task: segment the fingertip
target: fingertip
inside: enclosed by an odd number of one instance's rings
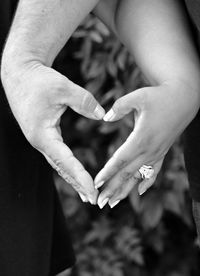
[[[92,190],[88,196],[88,198],[89,202],[93,205],[96,205],[97,203],[99,192],[98,190],[94,189],[93,188],[93,192]]]
[[[80,192],[79,195],[81,199],[84,203],[88,202],[87,198],[82,194]]]
[[[95,183],[95,189],[98,189],[104,185],[105,181],[102,181]]]
[[[97,186],[99,186],[97,185],[103,181],[101,173],[102,169],[101,171],[99,171],[94,180],[94,185]]]
[[[138,192],[141,197],[147,190],[147,187],[143,184],[145,183],[140,183],[142,184],[139,184],[138,188]]]
[[[145,181],[145,180],[139,184],[138,188],[138,192],[140,196],[142,195],[154,184],[155,178],[148,180]]]
[[[119,204],[120,200],[115,200],[117,201],[111,202],[109,200],[109,205],[111,209],[115,207],[115,206]]]
[[[97,205],[101,208],[105,200],[106,199],[109,197],[104,194],[106,193],[100,193],[100,195],[98,197],[97,201]]]
[[[103,119],[105,115],[105,111],[103,107],[98,104],[97,105],[94,111],[94,116],[95,114],[96,119],[101,120]]]
[[[100,209],[103,209],[105,205],[109,202],[109,198],[106,198],[102,201],[98,203],[100,204],[98,204]]]
[[[110,122],[114,120],[116,116],[116,114],[112,108],[105,114],[105,117],[104,115],[103,119],[105,122]]]

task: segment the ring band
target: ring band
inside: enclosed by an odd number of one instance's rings
[[[143,165],[139,170],[139,171],[141,175],[142,179],[148,179],[152,178],[154,174],[154,170],[152,166]]]

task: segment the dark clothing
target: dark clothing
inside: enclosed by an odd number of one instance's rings
[[[185,157],[186,169],[187,169],[190,186],[190,192],[193,199],[200,202],[200,113],[199,111],[196,117],[186,130],[185,135],[185,153],[184,151]],[[189,15],[190,16],[194,33],[194,37],[196,41],[199,52],[200,53],[200,0],[185,0]]]
[[[74,264],[75,259],[68,231],[65,224],[65,220],[53,181],[52,172],[49,166],[41,154],[31,147],[24,137],[10,110],[2,87],[0,87],[0,124],[1,128],[0,133],[0,276],[10,276],[14,275],[27,276],[41,276],[54,275]],[[2,49],[9,28],[12,10],[14,1],[8,0],[0,0],[0,49]]]
[[[198,0],[185,0],[187,9],[191,19],[196,28],[197,28],[198,32],[200,32],[200,1]]]
[[[186,140],[185,141],[185,157],[186,169],[187,169],[190,186],[190,192],[193,199],[193,214],[196,225],[198,237],[199,245],[200,247],[200,110],[196,117],[186,130],[185,135]],[[186,4],[193,28],[194,34],[194,38],[197,44],[198,50],[200,54],[200,0],[185,0]]]

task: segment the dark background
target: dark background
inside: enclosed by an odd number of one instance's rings
[[[102,211],[97,207],[82,203],[76,193],[62,180],[57,176],[55,176],[57,186],[59,191],[67,221],[71,231],[77,256],[77,266],[66,275],[91,276],[180,276],[200,275],[199,254],[196,237],[196,232],[191,212],[191,201],[188,190],[188,183],[185,170],[182,149],[182,138],[180,137],[168,154],[159,176],[154,186],[142,197],[138,197],[137,186],[128,197],[112,210],[107,205]],[[102,23],[92,16],[89,16],[76,32],[55,61],[54,67],[76,83],[83,86],[95,95],[107,111],[117,98],[144,85],[143,77],[126,50],[108,30]],[[68,109],[62,120],[62,129],[65,142],[70,146],[74,153],[90,173],[94,177],[115,150],[121,145],[133,128],[133,119],[131,115],[116,123],[109,123],[93,121],[82,117]]]

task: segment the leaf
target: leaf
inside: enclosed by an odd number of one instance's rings
[[[114,60],[109,60],[107,64],[107,70],[110,75],[114,77],[117,77],[117,74],[118,70],[116,64],[112,61]]]
[[[166,192],[163,197],[163,201],[164,207],[165,209],[170,211],[178,215],[181,215],[181,208],[180,204],[183,203],[179,201],[179,196],[175,193],[172,191],[168,191],[170,192]]]
[[[153,228],[157,226],[161,219],[163,214],[163,206],[160,199],[154,194],[152,194],[148,196],[144,198],[143,197],[142,206],[142,221],[145,228]]]

